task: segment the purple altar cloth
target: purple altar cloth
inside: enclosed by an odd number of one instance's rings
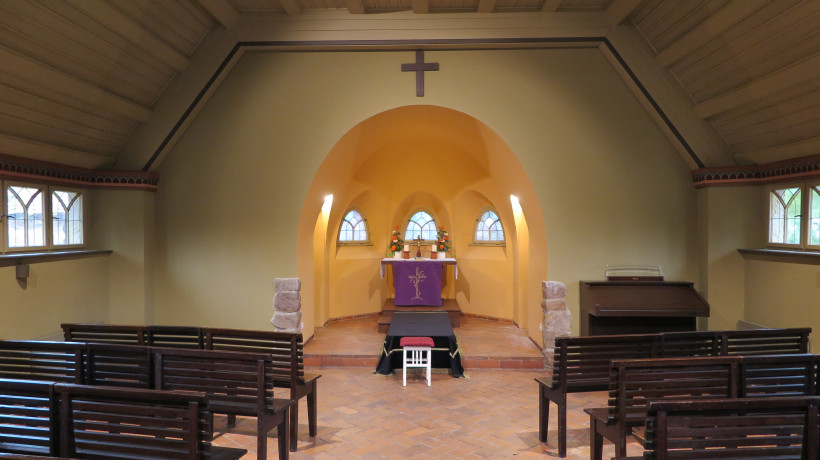
[[[400,261],[393,264],[393,272],[395,296],[394,305],[399,306],[441,306],[441,282],[442,264],[438,261],[427,260],[429,261]]]

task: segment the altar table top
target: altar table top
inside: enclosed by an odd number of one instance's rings
[[[380,263],[380,278],[384,278],[386,273],[384,268],[388,265],[391,265],[395,263],[402,263],[416,261],[439,262],[442,266],[451,265],[454,267],[454,278],[458,280],[458,266],[455,258],[433,259],[424,258],[418,259],[413,258],[409,259],[383,258]]]
[[[379,354],[379,360],[375,373],[386,375],[392,374],[394,369],[402,369],[402,348],[400,344],[400,338],[410,336],[431,337],[435,343],[432,352],[432,368],[449,368],[452,377],[463,377],[463,370],[458,342],[452,327],[449,316],[446,312],[395,312]]]

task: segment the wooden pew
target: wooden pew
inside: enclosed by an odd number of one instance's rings
[[[80,343],[0,340],[0,378],[77,383],[83,383],[83,356],[84,344]]]
[[[257,418],[257,455],[260,460],[266,459],[267,433],[276,426],[278,433],[279,460],[286,460],[289,456],[288,412],[294,404],[293,400],[274,398],[270,355],[241,352],[163,348],[152,348],[154,368],[154,385],[157,390],[178,390],[203,392],[208,395],[208,408],[211,412],[253,417]]]
[[[56,384],[55,391],[59,394],[60,408],[60,455],[74,458],[117,459],[149,458],[154,459],[239,459],[247,450],[212,446],[210,442],[212,431],[212,416],[207,408],[208,402],[205,395],[189,392],[172,392],[141,389],[128,389],[99,386]]]
[[[65,341],[108,343],[139,345],[147,345],[146,336],[146,330],[145,326],[122,325],[63,323],[61,326],[63,330]]]
[[[590,459],[601,460],[602,454],[603,438],[609,439],[615,446],[616,456],[626,456],[626,438],[634,427],[642,426],[646,419],[646,404],[653,400],[691,400],[737,398],[741,357],[699,357],[695,358],[671,358],[612,361],[611,381],[609,405],[605,408],[589,408],[584,410],[590,417]]]
[[[5,379],[0,379],[0,452],[22,455],[34,455],[55,456],[59,455],[59,438],[57,408],[57,400],[54,396],[53,382]]]
[[[146,326],[145,339],[147,345],[162,347],[173,347],[199,349],[204,349],[204,344],[202,328],[193,326],[164,326],[153,325]]]
[[[666,401],[649,403],[647,419],[647,452],[643,458],[647,460],[667,460],[688,459],[711,460],[744,459],[820,459],[820,430],[818,408],[820,397],[784,397],[780,398],[751,398],[727,400],[672,402]]]
[[[290,450],[296,452],[298,435],[298,400],[305,396],[307,401],[309,435],[315,437],[317,433],[317,381],[320,375],[316,374],[308,374],[304,373],[302,334],[296,333],[210,328],[203,328],[205,349],[243,352],[266,353],[270,355],[274,386],[282,388],[289,388],[291,400],[296,401],[290,410]]]
[[[573,393],[608,390],[610,380],[610,359],[635,359],[656,357],[659,353],[659,334],[634,334],[624,335],[571,337],[556,337],[554,355],[554,367],[552,378],[535,378],[539,385],[539,437],[541,442],[547,442],[550,401],[557,405],[557,414],[559,457],[566,457],[566,427],[567,393]]]
[[[817,394],[817,376],[816,372],[818,356],[810,354],[796,354],[794,355],[779,355],[743,356],[740,369],[740,380],[739,397],[802,396],[811,396]]]
[[[786,328],[731,331],[704,331],[602,336],[561,337],[556,339],[554,354],[554,369],[551,377],[535,379],[539,386],[539,440],[546,443],[548,432],[549,403],[553,401],[558,407],[558,452],[560,457],[566,457],[566,394],[571,393],[606,390],[608,385],[609,359],[619,359],[735,355],[739,354],[752,355],[806,353],[808,348],[808,337],[812,328]]]

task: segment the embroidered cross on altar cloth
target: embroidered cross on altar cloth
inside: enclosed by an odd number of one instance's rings
[[[393,275],[396,306],[441,306],[441,285],[442,263],[432,260],[425,261],[405,261],[393,265]]]

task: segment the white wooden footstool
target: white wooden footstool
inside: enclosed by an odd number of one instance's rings
[[[427,385],[431,387],[431,354],[434,343],[432,338],[428,337],[401,337],[400,344],[403,350],[403,386],[406,386],[406,382],[407,368],[426,368],[426,373]]]

